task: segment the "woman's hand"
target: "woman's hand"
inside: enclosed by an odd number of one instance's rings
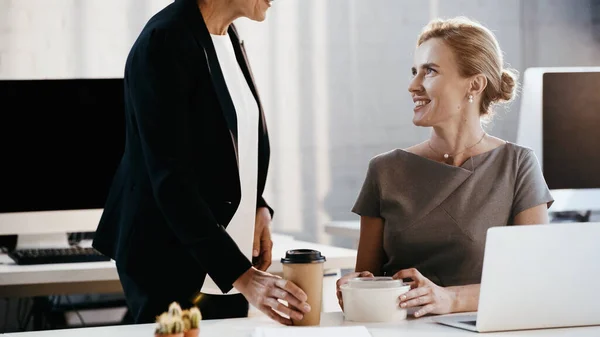
[[[445,314],[453,312],[456,296],[454,292],[445,288],[439,286],[428,279],[415,269],[413,268],[398,271],[393,277],[395,279],[405,279],[410,278],[413,282],[408,282],[411,286],[411,290],[399,297],[401,308],[408,308],[421,306],[423,307],[414,313],[415,317],[419,317],[429,313],[440,314]]]
[[[258,269],[265,272],[271,264],[272,260],[272,251],[273,243],[271,239],[270,225],[271,221],[271,216],[267,207],[262,207],[257,210],[255,219],[253,249],[253,265]]]
[[[337,280],[336,285],[336,293],[340,307],[343,311],[343,301],[342,294],[340,288],[343,284],[347,283],[350,279],[358,277],[374,277],[373,273],[366,271],[362,271],[364,272],[356,272],[350,273]]]
[[[278,311],[292,318],[299,320],[303,318],[303,314],[310,312],[311,308],[306,302],[307,296],[305,292],[292,282],[285,280],[280,277],[258,270],[252,267],[236,280],[233,285],[238,290],[243,294],[250,304],[257,308],[274,320],[286,325],[292,325],[292,321],[288,318],[281,316]],[[288,302],[287,306],[277,300],[282,300]]]

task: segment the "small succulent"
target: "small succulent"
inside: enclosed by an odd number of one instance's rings
[[[182,310],[180,306],[177,302],[172,302],[169,307],[168,310],[168,314],[172,316],[182,317]]]
[[[157,318],[156,325],[155,333],[158,335],[163,334],[176,334],[184,332],[184,323],[181,317],[169,315],[168,313],[163,313]]]
[[[197,307],[193,307],[188,310],[183,310],[182,315],[182,319],[184,323],[186,331],[191,329],[195,329],[199,328],[200,322],[202,318],[201,314],[198,308]]]
[[[200,311],[197,307],[191,307],[188,311],[188,317],[190,321],[190,323],[191,329],[195,329],[199,328],[200,322],[202,318]]]
[[[187,331],[191,329],[191,323],[190,314],[189,310],[183,310],[182,313],[182,320],[184,324],[184,328],[186,332]]]

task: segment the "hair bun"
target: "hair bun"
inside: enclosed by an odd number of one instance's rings
[[[513,99],[515,95],[516,90],[517,78],[516,72],[510,69],[503,69],[501,76],[501,84],[500,89],[498,93],[497,101],[509,101]]]

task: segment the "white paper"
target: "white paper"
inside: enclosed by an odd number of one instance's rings
[[[349,326],[345,327],[288,327],[266,328],[256,328],[252,337],[307,337],[305,336],[314,337],[331,337],[335,336],[352,337],[371,337],[371,335],[368,331],[365,326]]]

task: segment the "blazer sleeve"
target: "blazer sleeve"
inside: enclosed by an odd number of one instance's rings
[[[262,207],[266,207],[268,209],[271,216],[271,219],[273,219],[274,215],[274,210],[271,208],[261,194],[257,198],[257,209]]]
[[[224,293],[232,289],[234,281],[252,266],[250,262],[224,228],[217,222],[210,209],[198,190],[198,182],[190,164],[191,157],[198,154],[191,153],[188,140],[191,132],[187,119],[192,112],[190,106],[193,78],[193,74],[185,64],[182,48],[178,48],[180,36],[163,31],[155,31],[148,37],[138,42],[139,46],[132,55],[126,77],[129,89],[129,97],[133,106],[144,158],[151,181],[153,194],[162,213],[176,236],[189,253],[194,257]]]

